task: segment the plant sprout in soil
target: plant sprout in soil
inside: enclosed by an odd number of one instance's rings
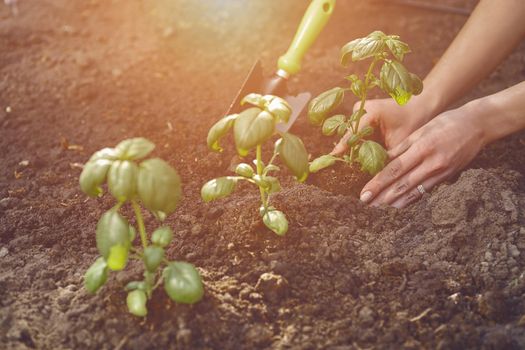
[[[382,145],[366,138],[374,133],[374,129],[370,125],[360,129],[361,118],[366,114],[365,105],[369,91],[376,87],[387,93],[400,105],[405,105],[413,95],[417,95],[421,93],[423,86],[422,82],[418,76],[408,71],[402,63],[406,54],[410,52],[409,46],[400,40],[399,36],[393,35],[386,35],[380,31],[375,31],[365,37],[354,40],[344,45],[341,51],[341,64],[346,67],[350,60],[355,62],[370,59],[371,62],[363,79],[354,74],[347,76],[350,86],[345,88],[336,87],[322,93],[311,101],[308,108],[309,119],[313,124],[322,125],[322,134],[329,136],[336,133],[341,136],[348,132],[351,134],[347,141],[349,151],[341,157],[330,155],[323,155],[311,161],[309,169],[312,173],[333,165],[337,160],[352,165],[355,161],[361,165],[361,170],[373,175],[382,170],[388,157],[386,152]],[[351,91],[359,100],[358,107],[350,116],[339,114],[328,117],[342,102],[347,91]],[[380,64],[379,78],[374,71]]]
[[[203,287],[200,275],[194,266],[186,262],[168,261],[165,255],[165,249],[173,239],[173,232],[169,227],[160,226],[148,238],[142,213],[142,207],[149,209],[160,222],[175,210],[181,196],[181,182],[178,174],[170,165],[161,159],[155,158],[139,161],[147,156],[156,146],[145,138],[133,138],[121,142],[114,148],[105,148],[93,154],[85,165],[80,177],[80,185],[83,192],[92,197],[103,196],[102,184],[106,182],[110,193],[116,201],[116,205],[102,215],[96,227],[96,244],[101,256],[95,261],[85,274],[85,288],[92,293],[96,293],[106,282],[109,271],[119,271],[124,269],[130,259],[142,261],[144,265],[144,279],[140,281],[132,281],[124,288],[128,291],[127,304],[130,313],[142,317],[147,315],[147,300],[151,298],[154,290],[162,284],[169,297],[176,302],[185,303],[196,303],[203,297]],[[140,249],[133,246],[137,230],[120,212],[121,208],[126,205],[130,205],[134,213],[141,244]]]
[[[215,151],[222,152],[219,141],[233,128],[234,140],[238,154],[244,158],[255,148],[255,158],[252,162],[253,166],[248,163],[239,163],[235,170],[236,176],[226,176],[210,180],[202,187],[201,194],[203,200],[207,202],[228,196],[234,191],[239,181],[245,181],[253,184],[259,188],[261,203],[259,212],[265,226],[278,235],[284,235],[288,229],[288,222],[285,214],[269,204],[271,195],[282,190],[278,178],[272,175],[281,169],[274,163],[278,156],[299,182],[305,181],[308,175],[308,154],[303,143],[300,138],[288,132],[278,133],[276,129],[276,124],[288,122],[292,111],[290,106],[284,99],[270,95],[263,95],[252,93],[243,98],[241,105],[248,103],[254,106],[246,109],[240,113],[226,116],[217,122],[209,131],[207,139],[208,147]],[[263,160],[262,145],[277,134],[281,137],[275,142],[272,155],[266,164]]]

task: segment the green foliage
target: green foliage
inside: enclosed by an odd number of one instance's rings
[[[280,133],[280,137],[275,143],[273,155],[266,166],[262,159],[262,145],[278,134],[276,128],[277,123],[289,121],[292,111],[290,105],[283,99],[276,96],[251,93],[242,99],[241,105],[249,104],[253,106],[244,110],[238,114],[224,117],[209,130],[207,141],[208,147],[215,151],[220,151],[218,140],[225,135],[232,128],[237,152],[241,157],[245,157],[255,149],[256,157],[253,161],[255,168],[246,163],[239,163],[235,169],[236,176],[228,176],[215,178],[205,183],[201,189],[201,196],[204,201],[208,202],[228,196],[234,191],[239,181],[246,181],[255,185],[259,188],[263,210],[260,214],[265,225],[276,234],[281,235],[285,234],[288,228],[288,222],[283,213],[274,209],[269,210],[270,195],[281,191],[279,179],[269,174],[281,170],[273,162],[279,157],[287,168],[300,182],[305,181],[308,175],[308,154],[302,141],[296,136],[288,132]]]
[[[344,96],[345,89],[338,87],[336,87],[322,93],[318,96],[311,100],[308,107],[308,115],[309,119],[312,123],[316,125],[320,125],[325,120],[329,113],[340,105],[343,100]]]
[[[182,303],[191,304],[198,302],[202,298],[204,291],[200,276],[198,272],[193,265],[186,262],[171,262],[164,270],[163,274],[165,291],[173,301]]]
[[[181,185],[179,175],[169,164],[158,158],[149,159],[136,163],[149,155],[154,148],[154,144],[143,138],[136,138],[123,141],[114,148],[106,148],[95,153],[86,164],[79,178],[81,189],[90,196],[99,196],[103,194],[102,186],[106,181],[110,193],[116,201],[116,205],[104,213],[99,220],[96,229],[96,240],[97,248],[101,256],[92,264],[85,274],[85,287],[90,293],[95,293],[106,283],[109,271],[119,271],[125,268],[129,259],[142,260],[145,269],[143,281],[132,281],[125,287],[128,292],[127,305],[130,313],[143,317],[147,315],[147,301],[152,295],[154,289],[166,279],[160,266],[173,264],[165,258],[165,247],[169,245],[173,238],[173,231],[168,227],[159,227],[153,233],[149,242],[142,215],[141,204],[148,209],[161,221],[175,210],[181,196]],[[184,284],[179,284],[176,294],[183,297],[174,298],[171,292],[167,294],[176,301],[190,300],[195,303],[203,297],[203,290],[201,278],[195,267],[188,263],[176,263],[184,265],[186,270],[191,272],[184,274]],[[119,211],[123,206],[128,204],[133,208],[141,242],[141,248],[134,248],[133,243],[136,237],[136,230]]]
[[[368,126],[363,128],[359,127],[361,119],[366,113],[365,106],[368,94],[371,89],[377,87],[389,95],[400,105],[405,105],[413,95],[417,95],[422,92],[423,84],[420,78],[406,69],[402,62],[406,54],[410,52],[409,46],[396,35],[387,35],[380,31],[375,31],[367,36],[351,41],[341,48],[341,65],[346,66],[351,62],[372,59],[368,69],[362,80],[355,73],[346,77],[349,83],[347,88],[336,87],[322,93],[311,101],[309,105],[309,120],[316,125],[322,125],[322,133],[329,136],[336,133],[342,135],[346,132],[350,133],[347,143],[349,147],[348,153],[339,158],[329,155],[324,155],[313,160],[310,164],[310,172],[316,172],[332,165],[338,160],[343,161],[350,164],[354,162],[361,164],[361,169],[373,175],[382,170],[386,163],[388,157],[386,152],[380,144],[365,139],[373,134],[374,129]],[[346,91],[351,91],[360,102],[359,107],[348,117],[342,114],[329,116],[342,102]],[[382,65],[377,76],[375,70],[380,63]]]
[[[387,153],[383,147],[379,144],[373,141],[367,140],[361,144],[359,148],[358,161],[361,165],[361,169],[367,172],[371,175],[375,175],[384,168],[386,161],[388,157]]]

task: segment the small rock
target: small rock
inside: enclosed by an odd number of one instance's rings
[[[485,255],[485,259],[488,263],[489,262],[493,261],[493,256],[491,252],[490,251],[486,251]]]
[[[9,209],[15,207],[16,205],[20,200],[20,199],[12,197],[7,197],[0,200],[0,208],[7,209]]]
[[[288,292],[288,283],[286,279],[280,275],[275,274],[270,272],[271,273],[263,273],[260,277],[256,285],[255,289],[263,294],[264,298],[269,302],[276,303],[280,301],[285,298]]]
[[[373,324],[375,320],[376,315],[374,311],[370,308],[368,306],[364,306],[359,312],[358,316],[361,323],[365,326],[369,326]]]
[[[191,229],[191,234],[196,236],[201,234],[202,230],[202,225],[200,224],[195,224]]]
[[[269,346],[272,340],[273,334],[270,328],[266,326],[262,325],[255,325],[249,328],[246,334],[246,338],[249,343],[259,348]]]
[[[206,215],[206,218],[210,220],[213,220],[218,218],[223,213],[223,209],[220,207],[213,207],[209,209]]]
[[[0,250],[0,258],[3,258],[9,254],[9,252],[7,248],[6,247],[2,247]]]
[[[513,244],[509,244],[508,249],[509,254],[513,257],[516,258],[520,256],[520,252],[517,247],[517,246]]]
[[[191,330],[185,328],[179,330],[176,335],[176,339],[178,344],[184,346],[182,347],[187,347],[189,346],[191,342],[192,334]]]

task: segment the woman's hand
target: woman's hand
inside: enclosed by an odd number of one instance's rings
[[[423,105],[421,96],[414,96],[406,106],[400,106],[392,99],[380,99],[367,101],[365,107],[367,113],[360,120],[359,131],[366,126],[372,126],[375,130],[374,138],[375,137],[383,141],[388,150],[396,146],[413,132],[423,125],[434,116],[431,113],[430,103],[428,101]],[[348,147],[347,142],[352,134],[350,130],[339,142],[330,154],[335,155],[340,155],[347,151]],[[359,102],[354,105],[354,111],[359,108]]]
[[[414,132],[403,141],[388,151],[391,162],[364,187],[361,193],[361,200],[372,205],[386,204],[401,208],[420,198],[423,191],[429,191],[436,185],[464,168],[478,153],[484,145],[484,132],[479,120],[470,103],[460,108],[442,113],[425,125]],[[421,184],[422,190],[417,189]]]

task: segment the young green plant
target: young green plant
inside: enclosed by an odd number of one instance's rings
[[[261,201],[261,206],[259,212],[265,225],[276,234],[283,235],[288,231],[288,222],[285,214],[269,204],[271,195],[281,190],[279,179],[271,175],[281,169],[274,163],[278,156],[299,182],[305,181],[308,175],[308,154],[303,143],[300,138],[288,132],[277,133],[276,124],[288,122],[292,111],[290,106],[284,99],[270,95],[263,95],[252,93],[243,98],[241,105],[248,103],[254,106],[246,109],[240,113],[226,116],[217,122],[209,131],[207,139],[208,147],[215,151],[222,152],[219,142],[233,128],[234,140],[238,154],[242,157],[246,157],[251,150],[255,149],[255,158],[252,162],[255,167],[248,163],[239,163],[235,170],[236,176],[230,176],[220,177],[209,181],[201,188],[201,197],[207,202],[228,196],[234,191],[239,181],[245,181],[256,185],[259,189]],[[276,141],[273,150],[273,154],[267,163],[263,162],[262,145],[279,133],[280,138]]]
[[[341,50],[341,64],[346,67],[349,61],[372,60],[363,79],[354,74],[345,77],[349,82],[349,87],[336,87],[322,93],[311,101],[308,108],[309,119],[313,124],[322,125],[322,133],[328,136],[336,133],[341,136],[348,132],[352,135],[348,139],[348,152],[342,158],[331,155],[324,155],[313,160],[310,164],[309,172],[315,172],[332,165],[337,161],[341,161],[351,165],[354,161],[361,165],[361,170],[373,175],[382,170],[388,157],[384,148],[379,143],[365,139],[375,132],[371,126],[360,128],[361,117],[366,114],[365,105],[369,91],[376,87],[387,93],[400,105],[405,105],[413,95],[417,95],[422,92],[423,84],[419,77],[406,69],[402,63],[405,55],[410,52],[409,46],[400,40],[399,36],[393,35],[386,35],[380,31],[375,31],[367,36],[352,41],[343,46]],[[330,113],[341,104],[347,91],[351,91],[359,100],[359,107],[349,116],[339,114],[329,117]],[[376,69],[380,64],[379,77],[375,73]]]
[[[116,201],[116,205],[102,215],[96,227],[96,243],[100,256],[85,273],[85,288],[92,293],[96,293],[106,282],[109,272],[123,270],[130,259],[142,261],[144,265],[144,279],[140,281],[133,281],[127,284],[127,305],[130,313],[142,317],[147,315],[147,300],[151,298],[153,291],[163,283],[165,291],[172,300],[182,303],[195,303],[203,297],[203,287],[200,275],[193,265],[186,262],[168,261],[165,255],[165,249],[173,239],[173,232],[168,226],[159,226],[148,238],[142,213],[142,207],[148,208],[160,222],[175,210],[181,196],[181,184],[179,175],[169,164],[158,158],[143,160],[156,146],[145,138],[133,138],[121,142],[114,148],[105,148],[93,154],[84,167],[79,179],[81,190],[91,197],[99,197],[103,195],[102,185],[106,182],[110,193]],[[120,212],[121,208],[129,204],[133,210],[139,235],[140,247],[133,246],[137,230]]]

